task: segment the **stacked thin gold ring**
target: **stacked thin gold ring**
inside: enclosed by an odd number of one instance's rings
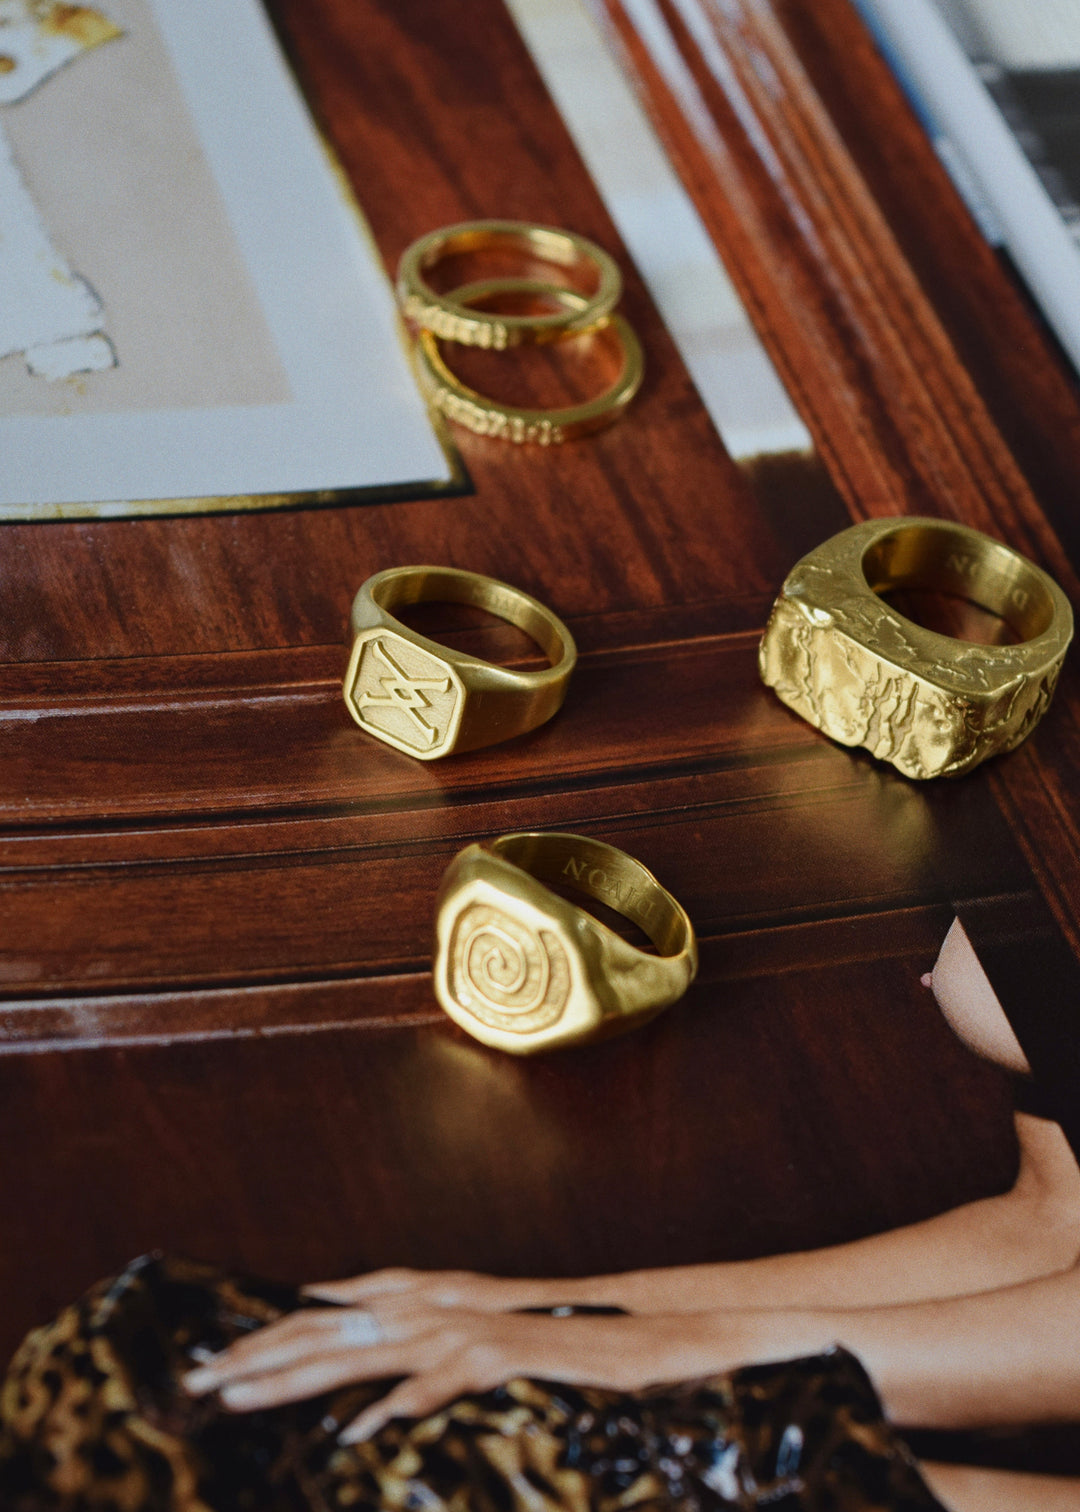
[[[554,445],[594,431],[617,419],[642,384],[643,358],[637,337],[626,320],[613,311],[623,289],[618,267],[606,252],[588,239],[561,229],[514,221],[484,220],[442,228],[417,240],[404,252],[398,268],[397,295],[403,314],[417,329],[415,356],[420,383],[429,402],[449,418],[478,434],[521,444]],[[438,342],[445,341],[498,351],[598,334],[610,336],[619,351],[619,369],[614,383],[590,400],[571,406],[537,409],[511,406],[470,388],[455,375],[440,353]],[[495,252],[521,260],[523,276],[477,279],[444,293],[437,292],[426,276],[443,261],[461,254]],[[529,314],[502,314],[481,308],[485,300],[500,294],[544,296],[556,308]],[[590,293],[526,275],[536,261],[566,270],[568,280],[592,286]]]
[[[590,240],[569,231],[523,222],[504,220],[480,220],[444,227],[419,238],[407,248],[398,265],[397,296],[405,318],[441,339],[498,350],[521,344],[549,341],[594,328],[610,314],[622,294],[622,280],[617,266],[608,254]],[[425,275],[439,263],[458,254],[487,251],[492,248],[518,254],[525,265],[537,261],[566,269],[568,274],[587,277],[591,273],[596,288],[581,307],[534,316],[496,314],[472,308],[459,290],[440,295],[429,283]]]

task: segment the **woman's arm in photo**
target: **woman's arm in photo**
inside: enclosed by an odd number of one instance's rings
[[[920,1469],[931,1490],[951,1512],[1080,1512],[1080,1480],[1075,1478],[988,1469],[958,1465],[921,1462]]]
[[[490,1311],[568,1304],[619,1306],[635,1313],[697,1312],[710,1309],[863,1306],[955,1296],[1007,1286],[1070,1267],[1080,1251],[1080,1171],[1058,1125],[1020,1113],[1016,1120],[1020,1149],[1019,1175],[1009,1192],[954,1209],[925,1221],[835,1247],[739,1262],[723,1262],[578,1279],[513,1280],[461,1272],[379,1271],[349,1280],[310,1287],[312,1296],[355,1306],[377,1298],[389,1310],[431,1305]]]
[[[716,1308],[869,1306],[955,1296],[1005,1287],[1071,1267],[1080,1252],[1080,1169],[1058,1124],[1019,1113],[1016,1119],[1020,1158],[1017,1180],[1009,1191],[935,1216],[931,1219],[835,1247],[740,1262],[697,1265],[573,1280],[506,1280],[462,1272],[384,1271],[311,1288],[313,1296],[357,1305],[374,1296],[405,1309],[414,1305],[461,1306],[484,1311],[569,1303],[615,1305],[638,1312],[694,1312]],[[1029,1070],[1022,1050],[958,920],[945,938],[932,973],[925,977],[953,1031],[980,1055],[1020,1075]]]
[[[904,1426],[953,1428],[1080,1419],[1080,1268],[972,1296],[868,1308],[777,1308],[566,1318],[419,1305],[403,1312],[373,1298],[363,1307],[304,1310],[231,1346],[225,1353],[189,1375],[186,1385],[196,1392],[218,1389],[226,1406],[242,1411],[306,1397],[357,1380],[405,1378],[360,1418],[359,1432],[365,1437],[393,1417],[426,1416],[462,1394],[482,1392],[520,1376],[626,1391],[720,1374],[745,1364],[783,1361],[843,1344],[866,1366],[892,1422]]]

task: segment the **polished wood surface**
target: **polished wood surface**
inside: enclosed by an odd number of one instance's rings
[[[0,1347],[136,1252],[159,1245],[282,1277],[305,1278],[393,1262],[556,1274],[769,1252],[867,1233],[1006,1186],[1015,1166],[1007,1086],[952,1039],[920,981],[960,900],[1010,900],[1077,941],[1080,687],[1071,665],[1048,717],[1023,750],[961,781],[922,787],[820,738],[758,683],[755,646],[778,583],[801,552],[858,516],[909,511],[960,517],[1026,550],[1074,593],[1078,558],[1069,502],[1080,426],[1075,383],[975,233],[846,0],[662,0],[661,11],[697,92],[664,75],[618,0],[602,14],[815,437],[817,457],[740,469],[728,458],[500,0],[476,0],[469,17],[439,0],[273,0],[272,14],[390,266],[420,232],[466,217],[497,215],[570,225],[619,255],[649,370],[628,418],[598,437],[542,453],[456,434],[471,486],[460,496],[270,514],[3,527],[0,698],[0,1196],[8,1219]],[[468,840],[534,825],[584,830],[633,852],[685,903],[702,937],[702,975],[684,1002],[638,1035],[523,1064],[469,1042],[436,1009],[428,975],[434,889],[445,862]],[[582,655],[566,706],[553,723],[515,743],[425,767],[369,741],[350,723],[339,695],[351,594],[373,570],[416,560],[500,575],[542,598],[571,625]],[[448,634],[484,654],[513,654],[500,632],[456,626]]]

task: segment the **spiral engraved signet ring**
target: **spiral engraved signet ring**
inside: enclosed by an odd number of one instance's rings
[[[361,586],[352,606],[353,646],[342,690],[349,712],[366,733],[420,760],[430,760],[513,738],[551,719],[562,704],[576,659],[576,646],[566,626],[540,602],[514,587],[478,573],[436,566],[406,566],[378,572]],[[471,605],[515,625],[537,643],[549,660],[549,667],[523,671],[494,664],[434,642],[394,618],[393,609],[430,600]]]
[[[1069,600],[1050,576],[1018,553],[969,526],[933,518],[895,517],[866,521],[842,531],[805,556],[790,572],[772,611],[759,651],[760,676],[795,713],[847,746],[860,744],[907,776],[920,779],[965,773],[988,757],[1011,750],[1029,735],[1048,707],[1074,627]],[[1016,644],[990,645],[953,638],[912,622],[879,594],[914,587],[969,601],[997,615],[1018,639]]]
[[[440,1004],[463,1029],[485,1044],[520,1055],[608,1037],[648,1021],[683,995],[698,969],[694,929],[684,909],[641,863],[614,847],[583,835],[555,832],[519,832],[465,848],[444,874],[437,907],[433,986]],[[552,890],[553,886],[579,892],[612,908],[635,923],[656,946],[656,954],[633,945],[577,905]]]

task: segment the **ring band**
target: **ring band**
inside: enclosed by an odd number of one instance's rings
[[[610,315],[622,293],[622,278],[615,261],[591,240],[568,231],[524,222],[484,219],[441,228],[414,241],[400,258],[397,277],[397,296],[405,318],[442,339],[497,350],[529,342],[544,342],[588,329]],[[569,305],[545,315],[503,315],[471,309],[457,294],[438,294],[427,281],[425,274],[448,256],[492,249],[517,252],[525,264],[538,261],[568,270],[572,276],[590,278],[596,289],[578,305]]]
[[[449,866],[442,881],[437,908],[433,985],[439,1002],[460,1027],[486,1044],[518,1055],[598,1039],[644,1023],[683,995],[698,970],[694,929],[684,909],[640,862],[604,842],[575,834],[519,832],[465,848]],[[615,909],[638,925],[656,945],[657,955],[638,948],[545,885],[568,886]]]
[[[1053,579],[1023,556],[969,526],[930,518],[875,519],[844,530],[804,557],[789,574],[774,607],[758,652],[761,676],[792,709],[829,736],[847,745],[861,745],[914,779],[963,774],[990,756],[1013,749],[1031,732],[1048,707],[1073,630],[1071,605]],[[1021,639],[1017,644],[998,646],[960,640],[914,624],[878,596],[884,590],[916,587],[964,598],[1000,616]]]
[[[368,1310],[349,1308],[344,1310],[338,1322],[338,1335],[341,1342],[350,1346],[369,1347],[385,1341],[385,1332],[374,1316]]]
[[[615,382],[600,394],[584,403],[560,408],[530,409],[505,405],[468,387],[452,372],[440,354],[434,333],[421,329],[414,351],[420,385],[426,399],[450,419],[479,435],[508,440],[520,444],[556,445],[592,432],[616,420],[640,388],[645,367],[639,341],[630,325],[620,315],[611,315],[597,330],[610,330],[621,351],[621,367]],[[519,291],[532,292],[545,288],[532,280],[486,280],[465,286],[465,296],[479,300],[486,293],[516,287]],[[567,305],[577,307],[584,303],[584,297],[569,291],[548,287],[543,291]]]
[[[354,641],[342,691],[350,714],[365,732],[410,755],[427,761],[516,737],[549,720],[561,706],[576,659],[576,648],[569,630],[549,609],[526,593],[488,576],[441,566],[406,566],[378,572],[362,585],[352,605],[351,624]],[[430,600],[472,605],[511,623],[533,638],[552,665],[536,671],[516,671],[437,644],[393,618],[393,609]]]

